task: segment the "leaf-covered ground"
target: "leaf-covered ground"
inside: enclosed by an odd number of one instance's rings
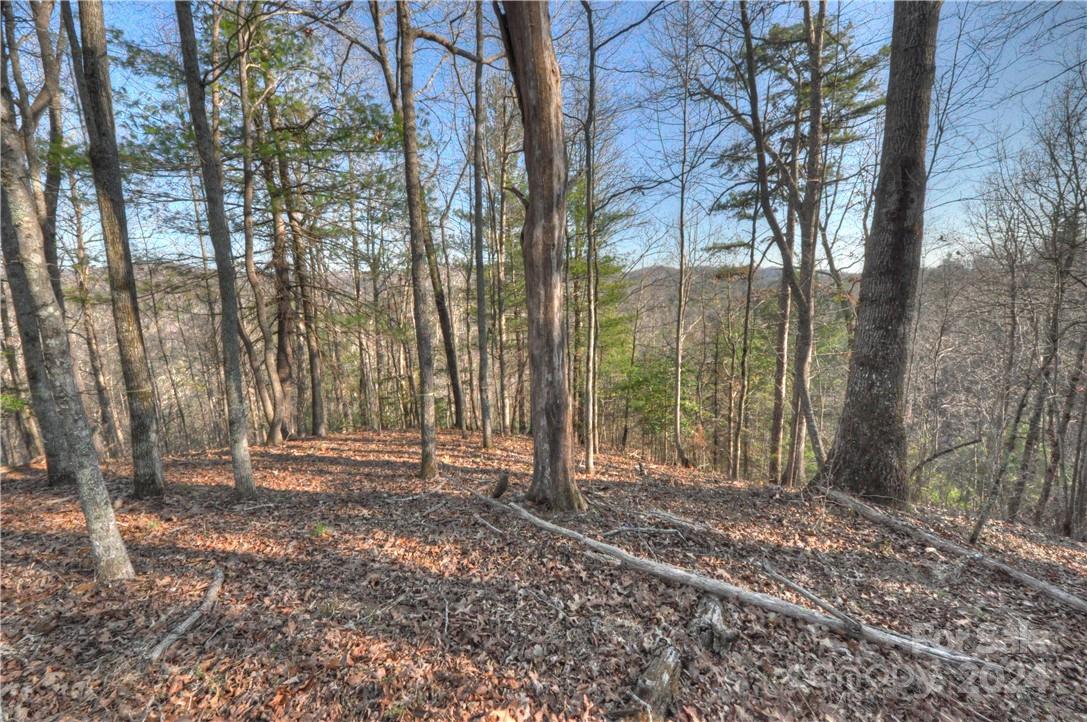
[[[481,503],[466,490],[488,491],[501,469],[512,472],[511,496],[525,491],[532,460],[529,439],[505,438],[492,451],[480,451],[477,438],[444,433],[440,438],[441,478],[425,484],[414,478],[418,442],[414,433],[360,433],[253,450],[261,499],[235,503],[226,453],[187,455],[167,461],[168,493],[161,501],[120,500],[127,481],[123,466],[109,469],[122,529],[139,578],[110,588],[94,584],[81,515],[71,489],[47,489],[39,470],[6,474],[2,499],[2,708],[6,719],[442,720],[606,719],[631,706],[634,680],[662,638],[679,646],[685,660],[675,704],[676,719],[1082,719],[1087,713],[1087,619],[1005,579],[879,528],[834,506],[769,487],[727,482],[713,476],[638,463],[635,455],[601,455],[597,475],[581,481],[593,505],[587,514],[548,518],[631,551],[809,605],[760,571],[761,560],[861,620],[943,643],[1002,665],[1002,672],[952,668],[726,602],[726,619],[740,637],[722,657],[702,650],[687,630],[698,595],[617,566],[601,556]],[[1087,596],[1087,546],[994,523],[987,546],[1014,565]],[[145,663],[144,653],[199,604],[217,566],[226,574],[218,604],[155,665]],[[716,534],[695,534],[645,515],[651,509],[664,509],[714,527]],[[933,516],[928,523],[948,536],[962,533],[966,520]]]

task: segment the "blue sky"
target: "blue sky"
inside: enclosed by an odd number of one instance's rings
[[[935,262],[947,251],[940,238],[968,233],[967,212],[979,182],[991,171],[999,143],[1012,153],[1029,142],[1032,115],[1039,113],[1059,71],[1087,54],[1087,3],[1066,3],[1062,5],[953,2],[943,6],[937,60],[940,81],[936,96],[952,102],[929,187],[926,226],[926,261]],[[637,71],[658,63],[659,22],[649,22],[610,46],[601,56],[600,84],[602,98],[622,107],[615,136],[619,165],[635,175],[650,175],[677,152],[678,137],[660,137],[638,99],[649,91],[647,79]],[[450,60],[432,44],[420,41],[417,47],[417,84],[422,87],[421,108],[435,134],[430,165],[444,169],[435,176],[449,190],[464,160],[456,136],[467,128],[464,100],[455,93]],[[639,200],[639,214],[653,221],[622,233],[611,242],[618,252],[634,257],[649,243],[657,249],[641,261],[670,263],[674,257],[673,230],[678,212],[674,189],[663,187]],[[106,1],[106,23],[137,43],[158,47],[176,35],[173,3]],[[582,45],[585,18],[579,2],[553,3],[554,31],[569,95],[576,95],[585,60],[575,49]],[[859,44],[873,51],[890,41],[892,5],[885,2],[843,2],[830,7],[855,26]],[[650,2],[596,3],[598,36],[605,36],[644,14]],[[688,221],[699,239],[727,240],[747,230],[725,216],[699,211],[696,203]],[[860,227],[854,218],[843,223],[839,263],[857,262]],[[444,17],[460,6],[437,4],[417,13],[416,22],[445,34]],[[157,93],[148,81],[116,71],[115,83],[130,93]],[[696,194],[704,203],[731,180],[705,173]],[[151,223],[142,228],[146,243],[161,242],[163,232]],[[1010,39],[1000,43],[998,36],[1019,20],[1023,26]],[[376,100],[383,101],[377,68],[371,62]],[[355,9],[360,28],[368,30],[365,7]],[[488,41],[490,54],[500,49],[493,35]],[[168,245],[187,246],[186,239],[173,237]],[[493,34],[493,19],[488,5],[485,21]],[[462,60],[461,73],[471,72]],[[471,44],[469,22],[465,42]],[[1059,30],[1042,32],[1053,25]]]

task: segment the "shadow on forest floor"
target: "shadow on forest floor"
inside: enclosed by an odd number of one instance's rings
[[[726,622],[740,633],[739,642],[722,658],[701,651],[687,630],[698,595],[584,554],[582,547],[483,505],[466,490],[488,491],[499,470],[509,470],[515,494],[527,488],[532,456],[529,439],[504,437],[493,450],[480,450],[477,437],[445,432],[440,438],[441,476],[427,483],[415,478],[416,436],[408,432],[345,434],[252,450],[260,497],[240,502],[232,494],[229,458],[222,450],[167,459],[168,491],[161,500],[127,498],[128,469],[121,463],[107,469],[119,523],[140,576],[114,587],[96,586],[75,490],[47,488],[40,470],[22,469],[5,476],[3,491],[3,706],[11,716],[158,719],[517,719],[543,712],[566,718],[602,719],[631,704],[633,682],[661,637],[669,638],[687,658],[677,694],[679,719],[838,716],[1068,717],[1087,714],[1087,689],[1081,677],[1087,625],[1007,579],[945,557],[819,502],[686,470],[636,464],[630,457],[602,454],[594,478],[581,480],[593,505],[585,514],[555,516],[556,521],[636,553],[807,605],[806,601],[762,574],[758,563],[767,559],[782,573],[863,620],[974,652],[988,635],[1022,642],[1005,662],[1038,669],[1036,680],[1008,676],[1000,685],[983,685],[969,672],[802,627],[755,609],[726,604]],[[1009,562],[1083,593],[1087,586],[1087,549],[996,525],[990,542]],[[215,567],[226,576],[217,606],[170,648],[160,664],[145,669],[142,654],[200,602]],[[712,525],[716,534],[692,534],[643,515],[656,507]],[[887,685],[887,670],[912,675],[910,684]]]

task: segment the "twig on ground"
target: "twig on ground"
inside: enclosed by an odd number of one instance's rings
[[[763,561],[760,566],[765,573],[773,579],[784,585],[844,622],[850,630],[852,635],[858,638],[861,636],[861,623],[853,617],[839,610],[820,597],[774,570],[767,561]]]
[[[487,527],[500,535],[504,535],[504,532],[500,529],[487,521],[477,514],[473,514],[473,518],[481,524]]]
[[[194,611],[148,652],[147,659],[151,662],[157,661],[168,648],[185,634],[215,603],[224,580],[222,569],[216,567],[213,578],[206,591],[204,599],[198,608]]]
[[[602,536],[606,538],[628,533],[633,534],[682,534],[679,530],[667,528],[649,527],[630,527],[624,526],[605,532]]]

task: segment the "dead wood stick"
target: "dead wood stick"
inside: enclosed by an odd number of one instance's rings
[[[703,647],[712,652],[723,655],[731,646],[739,636],[738,632],[727,627],[724,621],[723,605],[717,597],[705,593],[701,599],[694,618],[690,622],[689,629]]]
[[[922,541],[933,547],[953,555],[965,557],[981,566],[1003,574],[1020,583],[1082,613],[1087,614],[1087,601],[1061,588],[1025,573],[978,551],[925,531],[914,525],[899,520],[868,505],[840,491],[830,490],[826,496],[840,505],[850,509],[872,522],[886,526],[898,532]]]
[[[823,626],[843,636],[852,637],[851,628],[839,618],[821,614],[773,596],[748,590],[668,564],[641,558],[613,545],[593,539],[573,530],[541,519],[516,504],[504,504],[472,491],[475,497],[494,507],[513,512],[535,526],[579,542],[594,550],[615,558],[628,567],[673,583],[688,586],[718,597],[753,606],[810,624]],[[919,639],[905,636],[877,627],[861,624],[860,637],[876,644],[898,648],[915,655],[933,658],[952,664],[976,664],[995,669],[1002,669],[999,665]]]
[[[602,536],[605,538],[627,533],[644,534],[682,534],[678,530],[669,528],[647,527],[636,527],[624,526],[605,532]]]
[[[483,525],[487,527],[500,535],[504,535],[502,530],[488,522],[477,514],[473,514],[474,519]]]
[[[216,567],[213,578],[206,591],[204,599],[198,608],[194,611],[148,652],[147,659],[151,662],[157,661],[167,649],[190,629],[204,613],[208,611],[215,603],[224,580],[222,569]]]
[[[853,617],[839,610],[825,600],[774,570],[768,562],[763,561],[760,566],[768,576],[789,588],[844,622],[850,629],[853,636],[860,637],[861,623]]]
[[[678,685],[681,657],[679,651],[669,643],[665,642],[660,647],[646,668],[639,677],[633,694],[636,706],[625,711],[622,718],[628,722],[659,722],[667,718],[667,711],[671,704]]]

